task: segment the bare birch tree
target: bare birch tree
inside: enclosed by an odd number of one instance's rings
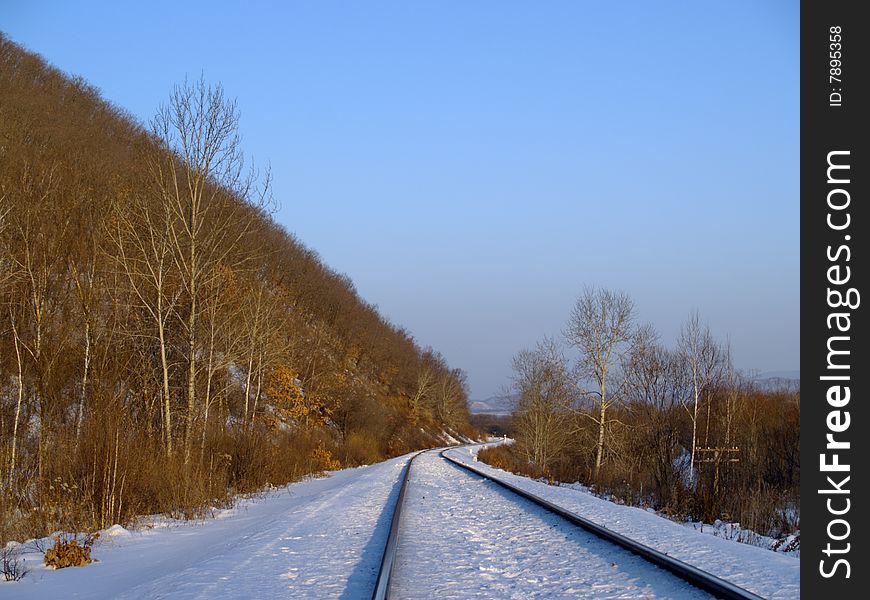
[[[239,243],[249,232],[259,209],[270,201],[268,173],[260,186],[257,172],[246,167],[238,132],[239,114],[235,100],[228,99],[220,85],[210,86],[201,78],[195,82],[175,86],[168,103],[160,108],[152,121],[152,132],[161,145],[162,152],[154,154],[149,166],[154,184],[161,201],[171,215],[170,232],[172,256],[185,291],[182,321],[186,336],[185,350],[187,366],[186,407],[184,446],[184,463],[189,463],[193,438],[196,407],[196,383],[199,357],[198,320],[201,310],[202,291],[210,279],[218,276],[217,265],[245,261],[237,255]]]
[[[596,423],[598,430],[594,471],[594,477],[598,479],[606,448],[606,435],[608,430],[607,411],[619,397],[618,390],[611,390],[613,370],[618,367],[633,338],[634,302],[625,292],[615,292],[605,289],[586,288],[577,300],[564,333],[569,343],[581,352],[577,364],[578,378],[582,381],[593,381],[598,388],[586,393],[597,397],[597,416],[587,415]]]
[[[678,344],[680,352],[683,356],[691,377],[692,389],[691,408],[686,405],[692,424],[692,443],[690,463],[690,478],[694,483],[695,475],[696,453],[698,438],[698,426],[699,408],[704,396],[712,393],[710,388],[717,378],[721,362],[721,352],[712,335],[707,325],[701,326],[700,315],[698,311],[692,311],[682,329]]]
[[[168,328],[170,318],[173,317],[179,294],[177,279],[172,276],[168,215],[162,207],[156,207],[140,195],[133,195],[117,205],[110,236],[115,247],[109,256],[128,282],[132,305],[147,314],[154,328],[144,332],[131,333],[154,340],[158,346],[160,366],[162,438],[166,454],[171,456],[173,449],[172,407],[170,387],[170,372]]]

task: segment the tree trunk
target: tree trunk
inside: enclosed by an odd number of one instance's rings
[[[189,233],[190,239],[189,262],[189,276],[190,312],[188,316],[188,375],[187,398],[187,414],[185,436],[185,447],[184,464],[186,465],[190,462],[196,405],[196,329],[198,282],[198,258],[197,253],[198,215],[200,200],[195,190],[192,195],[189,213]]]
[[[90,334],[91,330],[90,323],[87,319],[85,325],[85,346],[83,372],[81,386],[81,392],[76,423],[76,445],[80,440],[87,386],[90,361],[90,353],[91,339]]]
[[[604,447],[605,443],[606,418],[606,406],[602,398],[600,409],[599,428],[594,474],[594,479],[597,481],[599,477],[601,465],[603,460]]]
[[[195,314],[196,306],[195,296],[191,300],[191,312],[188,319],[188,350],[189,354],[188,361],[187,411],[185,438],[185,447],[184,464],[188,464],[190,460],[194,420],[195,406],[196,344],[195,328],[196,322]]]
[[[254,357],[253,342],[252,340],[250,351],[246,376],[244,392],[245,399],[244,406],[243,425],[247,425],[249,409],[249,404],[251,384]]]
[[[13,427],[12,446],[11,450],[9,480],[11,486],[12,485],[16,462],[17,442],[18,428],[24,392],[23,375],[23,365],[17,328],[10,308],[10,318],[12,323],[13,339],[17,362],[18,376],[18,392],[16,408]]]
[[[699,393],[697,379],[697,367],[693,359],[693,383],[694,403],[692,419],[692,443],[690,465],[690,480],[694,485],[695,477],[695,467],[696,445],[698,406]]]
[[[204,402],[203,420],[200,445],[199,462],[202,466],[206,441],[209,411],[211,400],[211,390],[214,371],[214,317],[212,317],[212,326],[210,330],[209,349],[207,369],[207,377]]]
[[[171,456],[172,452],[171,404],[170,402],[169,371],[166,349],[165,332],[162,318],[158,318],[158,335],[160,347],[160,352],[162,372],[163,418],[163,431],[164,445],[167,457]]]

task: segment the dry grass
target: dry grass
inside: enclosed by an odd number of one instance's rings
[[[55,542],[53,546],[47,549],[44,556],[44,561],[45,565],[57,569],[74,566],[79,567],[92,563],[91,552],[94,541],[99,537],[99,533],[86,535],[80,545],[75,535],[59,535],[54,538]]]

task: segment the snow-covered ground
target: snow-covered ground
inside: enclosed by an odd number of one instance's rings
[[[768,550],[700,533],[640,508],[618,505],[581,490],[559,486],[554,486],[493,468],[476,460],[476,454],[482,445],[448,450],[451,457],[474,466],[594,522],[713,574],[766,598],[790,599],[799,597],[799,560],[793,557],[772,552]]]
[[[780,539],[761,535],[749,529],[742,528],[739,523],[724,522],[718,519],[712,523],[706,523],[689,521],[681,524],[697,532],[764,548],[774,552],[786,553],[795,558],[800,558],[800,545],[799,532],[790,534]]]
[[[226,598],[337,598],[354,599],[370,597],[376,579],[398,491],[398,481],[410,455],[370,466],[334,472],[329,477],[296,483],[260,499],[242,501],[236,508],[219,513],[218,518],[195,523],[172,523],[164,519],[156,519],[157,527],[129,532],[118,526],[102,534],[93,551],[93,557],[99,561],[85,567],[51,570],[43,567],[38,552],[25,555],[30,572],[21,582],[0,582],[0,598],[84,598],[201,599]]]
[[[632,554],[605,542],[478,476],[472,475],[444,460],[435,451],[422,454],[413,464],[401,522],[396,566],[393,575],[391,591],[398,598],[588,598],[710,598],[706,594]]]

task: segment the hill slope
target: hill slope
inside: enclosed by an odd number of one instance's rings
[[[441,431],[468,427],[464,373],[450,368],[438,353],[419,348],[407,332],[394,326],[358,296],[349,278],[336,273],[270,217],[268,179],[245,170],[235,134],[239,111],[219,87],[199,82],[177,86],[148,130],[78,77],[68,77],[0,34],[0,418],[0,469],[4,482],[0,496],[0,540],[56,531],[101,528],[142,513],[163,512],[191,515],[232,493],[286,482],[312,471],[373,461],[437,443]]]

